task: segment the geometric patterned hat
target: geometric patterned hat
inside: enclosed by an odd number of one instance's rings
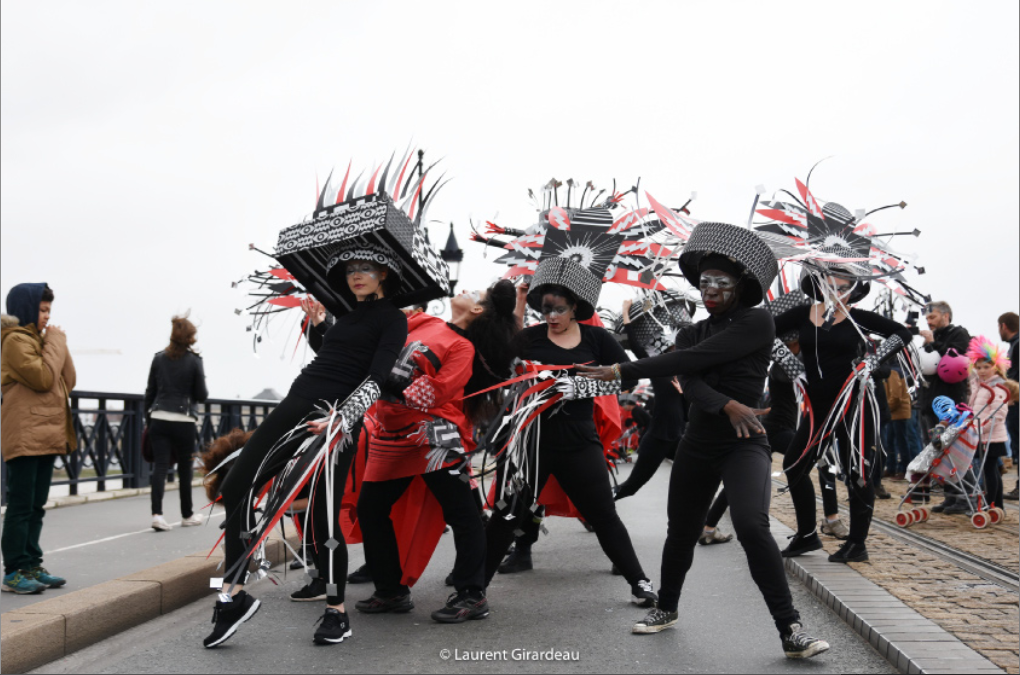
[[[576,318],[582,321],[590,318],[594,314],[605,273],[617,254],[624,239],[623,234],[609,233],[613,225],[613,218],[608,208],[591,208],[566,211],[563,207],[554,207],[548,214],[549,226],[545,234],[541,256],[529,289],[527,304],[538,312],[541,308],[541,300],[547,286],[556,285],[569,289],[577,298]]]
[[[703,257],[713,254],[723,255],[744,268],[745,289],[742,298],[749,306],[755,306],[763,300],[766,292],[778,274],[778,265],[771,248],[754,231],[724,223],[712,222],[702,222],[695,227],[679,258],[679,267],[684,276],[695,288],[699,287],[699,263]]]
[[[291,226],[280,232],[275,254],[276,259],[311,293],[331,312],[338,316],[352,310],[356,301],[348,286],[345,273],[346,263],[351,260],[369,260],[385,265],[399,277],[399,290],[390,298],[398,307],[448,296],[450,289],[448,267],[405,211],[397,207],[385,191],[359,197],[317,210],[311,221]]]

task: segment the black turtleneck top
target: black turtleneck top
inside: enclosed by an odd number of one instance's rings
[[[354,310],[342,316],[327,330],[325,322],[309,330],[309,342],[316,354],[315,359],[304,368],[291,387],[290,393],[306,399],[334,401],[344,399],[368,377],[382,387],[407,339],[407,321],[405,315],[388,300],[358,302]]]
[[[776,328],[768,310],[739,305],[720,315],[714,315],[683,328],[678,332],[675,351],[651,358],[620,364],[621,375],[626,379],[645,377],[677,376],[690,407],[688,421],[684,434],[684,442],[710,450],[727,447],[740,441],[722,408],[731,399],[753,408],[757,406],[764,390]],[[765,436],[761,435],[741,442],[767,443]]]

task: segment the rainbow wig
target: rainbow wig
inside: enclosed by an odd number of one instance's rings
[[[989,361],[999,372],[1003,376],[1010,366],[1011,362],[1002,347],[985,336],[977,336],[971,340],[966,354],[972,366],[977,362],[981,360]]]

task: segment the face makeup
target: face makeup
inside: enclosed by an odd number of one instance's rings
[[[378,269],[375,265],[365,262],[360,263],[349,263],[346,268],[346,275],[349,277],[357,274],[361,274],[373,279],[378,278]]]
[[[702,294],[706,309],[712,312],[717,310],[724,311],[730,307],[735,298],[738,280],[731,275],[713,270],[707,270],[699,276],[699,288]]]

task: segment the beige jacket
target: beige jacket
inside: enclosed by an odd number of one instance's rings
[[[19,457],[64,454],[76,448],[77,444],[69,402],[69,394],[76,384],[76,372],[63,334],[53,333],[42,337],[34,325],[20,326],[17,317],[4,314],[0,319],[0,388],[4,397],[0,409],[0,445],[4,462]]]

